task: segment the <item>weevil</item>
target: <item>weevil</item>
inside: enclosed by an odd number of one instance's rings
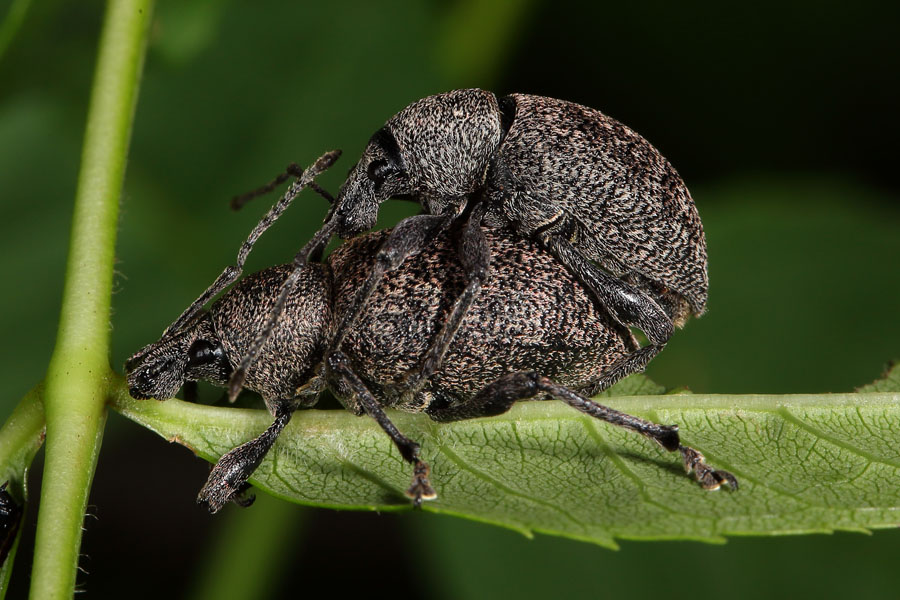
[[[421,457],[419,444],[396,429],[385,408],[421,413],[441,422],[502,414],[516,401],[537,396],[556,398],[587,414],[645,435],[666,449],[680,452],[685,466],[706,489],[738,485],[731,473],[711,468],[697,450],[680,444],[677,426],[660,425],[616,411],[587,398],[621,377],[621,358],[629,353],[629,342],[607,314],[594,306],[582,285],[556,259],[534,242],[508,229],[482,229],[470,221],[439,233],[425,249],[407,258],[369,290],[367,308],[350,331],[339,334],[336,327],[353,307],[361,287],[365,284],[390,232],[375,232],[344,243],[322,263],[310,263],[297,268],[290,264],[267,269],[245,277],[204,312],[198,312],[189,323],[139,351],[126,362],[127,383],[133,398],[171,398],[186,381],[205,380],[224,387],[254,341],[254,333],[264,326],[288,277],[297,277],[297,282],[285,299],[282,314],[246,375],[245,386],[259,393],[276,420],[258,437],[226,453],[215,466],[197,499],[215,512],[230,500],[239,500],[247,481],[298,408],[313,406],[326,387],[352,413],[372,417],[394,442],[404,460],[412,465],[412,482],[406,493],[416,506],[436,496],[428,465]],[[491,275],[460,322],[443,361],[414,395],[396,386],[427,351],[434,332],[445,328],[455,299],[467,285],[467,276],[455,253],[460,239],[476,240],[491,255]]]
[[[422,205],[425,213],[404,219],[383,244],[363,289],[373,290],[379,279],[409,256],[425,249],[437,235],[459,220],[488,228],[509,227],[553,256],[591,292],[589,299],[608,313],[630,348],[612,374],[614,379],[643,369],[689,316],[704,313],[708,289],[706,245],[702,225],[691,196],[677,171],[649,142],[628,127],[598,111],[571,102],[526,94],[499,97],[486,90],[464,89],[426,97],[400,111],[372,136],[359,161],[351,170],[319,233],[295,256],[296,269],[318,254],[333,234],[346,239],[373,228],[380,203],[392,197],[413,199]],[[466,281],[443,328],[433,336],[429,350],[397,385],[411,397],[441,365],[456,329],[489,277],[489,257],[479,252],[483,248],[464,235],[458,246],[458,258],[465,269]],[[280,301],[231,378],[230,395],[235,397],[245,374],[278,318]],[[338,328],[346,332],[366,310],[369,294],[361,293]],[[644,333],[649,343],[641,347],[630,331],[633,326]],[[282,298],[297,281],[292,278],[283,287]]]
[[[22,520],[23,512],[23,507],[19,505],[7,490],[9,481],[5,481],[0,487],[0,567],[4,564],[14,543]]]

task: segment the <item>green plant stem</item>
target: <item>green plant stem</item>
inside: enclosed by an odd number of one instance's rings
[[[74,591],[84,513],[106,418],[105,406],[109,376],[108,353],[109,320],[118,207],[152,4],[151,0],[112,0],[107,5],[87,121],[57,341],[47,372],[44,402],[47,428],[45,468],[36,536],[31,592],[33,598],[70,598]]]

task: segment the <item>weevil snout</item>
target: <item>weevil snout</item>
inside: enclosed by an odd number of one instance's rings
[[[337,235],[345,239],[352,237],[373,228],[376,223],[379,202],[376,196],[375,185],[366,172],[367,165],[361,161],[347,179],[341,188],[334,206],[333,215]]]
[[[126,377],[130,395],[136,399],[146,399],[155,398],[166,399],[174,396],[184,382],[184,375],[187,364],[187,358],[184,352],[176,351],[179,344],[171,345],[172,340],[163,340],[146,347],[127,360],[125,365]]]
[[[208,313],[196,320],[189,329],[172,334],[166,334],[158,341],[143,348],[126,361],[125,370],[130,395],[136,399],[172,399],[186,381],[206,380],[219,385],[226,384],[231,373],[232,366],[219,338],[214,331]]]

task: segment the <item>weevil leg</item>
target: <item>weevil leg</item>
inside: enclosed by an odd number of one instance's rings
[[[420,366],[411,372],[401,384],[392,386],[398,392],[407,396],[415,395],[439,367],[467,312],[478,296],[489,275],[490,259],[490,251],[481,226],[487,203],[481,202],[475,205],[461,233],[459,254],[463,268],[468,278],[467,286],[456,300],[450,313],[438,336],[434,339]]]
[[[278,436],[290,420],[294,411],[295,405],[289,402],[282,402],[277,406],[274,422],[258,437],[237,447],[222,456],[213,468],[205,484],[198,495],[198,503],[205,505],[214,514],[230,501],[234,501],[243,506],[249,506],[245,495],[248,479],[256,469],[273,445]]]
[[[265,231],[277,220],[304,188],[313,184],[315,178],[332,165],[340,155],[340,150],[327,152],[311,166],[305,170],[263,217],[240,247],[237,257],[236,264],[228,266],[205,292],[193,302],[163,334],[163,337],[181,331],[213,297],[237,280],[241,273],[247,257],[255,244]],[[309,253],[316,249],[312,242],[322,243],[315,237],[304,248]]]
[[[704,489],[717,489],[725,482],[735,491],[738,487],[737,479],[730,472],[714,469],[706,464],[703,455],[698,450],[681,444],[677,425],[670,426],[660,425],[615,410],[598,403],[554,382],[548,378],[530,374],[538,390],[546,393],[593,417],[636,432],[655,441],[668,451],[677,451],[681,454],[683,463],[687,473],[694,472],[695,478]]]
[[[329,348],[329,354],[335,352],[341,345],[346,335],[361,313],[369,297],[386,272],[397,269],[407,257],[419,253],[438,234],[448,228],[456,215],[432,215],[424,214],[409,217],[399,222],[378,250],[372,271],[356,295],[338,328]]]
[[[661,307],[647,295],[621,279],[605,272],[589,261],[564,237],[558,233],[544,232],[538,236],[539,241],[595,295],[601,304],[618,323],[640,329],[652,345],[663,347],[673,333],[672,321]]]
[[[640,346],[629,328],[635,319],[617,309],[619,305],[628,305],[621,298],[622,287],[614,282],[605,285],[608,279],[615,279],[627,287],[631,297],[636,297],[638,292],[623,282],[604,273],[574,248],[569,240],[578,234],[578,224],[566,212],[536,198],[521,190],[509,168],[508,159],[501,154],[491,164],[491,176],[494,189],[490,195],[497,206],[501,206],[507,215],[529,215],[528,219],[516,219],[516,230],[521,234],[539,242],[588,288],[602,309],[612,317],[614,326],[630,350],[637,350]],[[651,331],[644,331],[648,338],[661,339],[660,345],[665,344],[671,333],[665,334],[665,323],[653,323],[647,326]],[[659,317],[660,312],[666,321],[666,314],[660,310],[650,315]],[[640,325],[634,325],[643,330]]]
[[[307,263],[309,256],[320,252],[331,238],[333,227],[330,223],[326,223],[301,250],[295,257],[292,264],[292,271],[281,285],[278,295],[263,326],[257,333],[248,351],[241,359],[229,378],[227,392],[229,402],[233,403],[242,389],[246,377],[247,371],[255,361],[263,347],[270,337],[283,311],[288,297],[295,288],[303,274],[303,268]]]
[[[674,329],[672,321],[659,304],[643,292],[619,278],[606,273],[588,260],[564,237],[557,233],[545,232],[538,237],[542,244],[588,288],[616,323],[625,329],[632,326],[641,330],[647,337],[649,345],[635,349],[619,361],[599,380],[593,393],[598,393],[626,376],[643,370],[653,357],[663,350]]]
[[[426,411],[433,420],[445,422],[483,416],[491,416],[504,413],[517,401],[533,397],[540,393],[546,393],[584,413],[614,425],[628,429],[651,439],[667,450],[680,452],[687,473],[694,472],[696,480],[706,489],[716,489],[725,482],[732,489],[738,489],[738,482],[730,472],[714,469],[706,464],[703,455],[695,449],[681,444],[677,426],[660,425],[610,408],[589,399],[534,372],[516,372],[504,376],[484,388],[472,400],[451,406],[437,407],[433,404]]]
[[[420,445],[402,434],[390,420],[379,403],[369,390],[365,384],[352,369],[346,356],[338,350],[329,355],[327,360],[329,369],[345,383],[353,393],[367,415],[373,418],[392,440],[397,447],[403,459],[413,465],[413,477],[411,485],[405,493],[407,497],[412,499],[415,507],[419,507],[424,500],[431,500],[438,497],[429,480],[430,468],[428,464],[420,458]]]

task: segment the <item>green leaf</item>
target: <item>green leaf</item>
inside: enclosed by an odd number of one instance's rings
[[[528,536],[535,530],[615,547],[615,539],[690,539],[719,542],[726,536],[865,530],[895,526],[900,517],[900,393],[867,393],[781,396],[749,395],[654,395],[609,397],[603,400],[615,408],[662,423],[679,423],[684,443],[702,450],[712,465],[732,471],[742,483],[739,491],[706,492],[684,473],[677,457],[636,434],[599,422],[555,401],[520,402],[505,415],[437,425],[424,416],[390,412],[391,419],[405,434],[421,443],[439,498],[423,507],[426,511],[453,514],[518,530]],[[402,492],[408,487],[412,471],[373,420],[340,411],[309,410],[298,412],[251,481],[263,490],[301,504],[382,511],[410,508]],[[113,405],[126,416],[210,460],[259,434],[272,420],[264,411],[200,406],[175,400],[156,402],[130,400],[122,388]],[[649,385],[641,378],[632,378],[620,390]]]
[[[45,430],[43,406],[41,399],[44,385],[38,384],[23,398],[0,430],[0,484],[6,483],[8,492],[11,496],[13,501],[21,505],[24,512],[28,494],[27,483],[28,479],[27,474],[35,455],[44,441]],[[0,600],[5,598],[18,546],[24,529],[20,522],[15,539],[5,559],[0,566]]]
[[[880,393],[900,392],[900,362],[890,366],[885,373],[882,378],[872,383],[861,387],[857,391],[861,393]]]

